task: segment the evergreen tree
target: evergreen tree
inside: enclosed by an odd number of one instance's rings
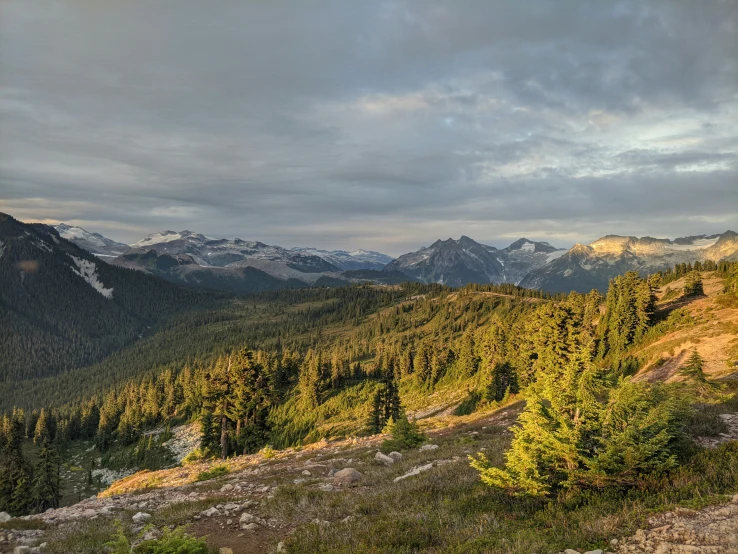
[[[48,442],[44,442],[41,446],[39,457],[39,462],[35,468],[34,472],[32,488],[32,499],[33,509],[37,512],[41,513],[50,508],[57,508],[61,499],[60,476],[60,467],[61,465],[58,453]]]
[[[0,511],[5,511],[13,515],[22,515],[28,513],[31,507],[31,490],[32,468],[23,455],[22,448],[22,440],[26,433],[25,419],[22,411],[16,410],[10,417],[6,435],[5,446],[0,457],[0,502]]]
[[[687,276],[685,280],[684,291],[684,296],[690,297],[693,296],[700,296],[704,295],[703,284],[700,272],[696,271],[691,271]]]

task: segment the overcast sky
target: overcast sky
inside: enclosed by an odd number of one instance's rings
[[[502,247],[521,236],[567,246],[609,233],[673,237],[738,229],[738,3],[734,0],[594,1],[508,0],[502,1],[220,0],[3,0],[0,16],[0,210],[26,221],[68,222],[128,243],[167,228],[283,245],[373,249],[396,255],[443,238],[464,235]]]

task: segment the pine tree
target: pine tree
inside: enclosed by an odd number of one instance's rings
[[[31,507],[31,490],[32,468],[23,455],[22,450],[22,441],[25,434],[25,420],[23,412],[19,410],[15,410],[9,418],[4,450],[0,456],[0,502],[0,511],[5,511],[13,515],[22,515],[28,513]]]
[[[684,292],[684,296],[690,297],[693,296],[700,296],[704,295],[703,283],[702,281],[701,274],[697,271],[693,271],[688,273],[685,281]]]
[[[41,446],[39,457],[39,462],[35,468],[34,472],[32,488],[32,502],[34,510],[40,513],[50,508],[57,508],[61,499],[60,476],[60,467],[61,465],[58,453],[48,442],[44,442]]]

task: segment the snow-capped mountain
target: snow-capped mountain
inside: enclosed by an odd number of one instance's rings
[[[542,267],[530,272],[520,283],[524,287],[542,289],[552,292],[568,292],[572,290],[586,292],[594,288],[605,292],[611,277],[633,270],[645,275],[669,268],[677,263],[709,260],[738,259],[738,234],[728,231],[719,235],[704,235],[679,238],[673,240],[643,237],[608,235],[599,239],[588,245],[578,244],[561,256]]]
[[[566,249],[557,249],[547,242],[535,242],[522,237],[505,248],[497,251],[497,258],[503,265],[503,278],[506,283],[519,284],[528,273],[545,265],[566,253]]]
[[[179,232],[165,231],[152,234],[133,244],[127,253],[114,260],[114,264],[148,272],[175,282],[181,282],[197,286],[235,292],[248,292],[324,284],[333,285],[367,281],[366,274],[344,275],[343,271],[375,271],[384,267],[391,258],[380,253],[360,250],[352,252],[340,251],[327,251],[311,248],[285,248],[256,241],[247,241],[237,238],[233,239],[215,238],[185,230]],[[377,278],[370,281],[382,282],[385,274],[379,274]]]
[[[341,250],[333,251],[322,250],[306,247],[295,247],[290,250],[307,255],[318,256],[335,266],[343,270],[362,270],[366,269],[381,270],[394,259],[390,256],[374,251],[369,251],[361,249],[349,252]]]
[[[130,249],[129,245],[114,241],[98,233],[89,232],[82,228],[75,226],[70,226],[62,223],[53,226],[62,238],[69,240],[78,246],[101,257],[106,257],[111,258],[116,257],[124,253]]]
[[[430,246],[401,256],[386,266],[386,270],[400,271],[409,276],[424,282],[435,282],[455,286],[462,286],[469,283],[517,283],[531,270],[542,266],[561,252],[546,242],[534,242],[527,239],[520,239],[504,249],[500,249],[479,243],[464,235],[458,240],[450,239],[437,241]]]

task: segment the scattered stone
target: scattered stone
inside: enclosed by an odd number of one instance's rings
[[[232,491],[234,487],[232,484],[226,484],[221,487],[220,492],[225,492]]]
[[[403,457],[401,453],[396,451],[395,451],[388,453],[388,456],[392,458],[393,460],[398,461]]]
[[[249,530],[253,529],[250,525],[258,526],[257,522],[259,521],[259,518],[245,511],[241,516],[239,522],[239,527],[244,530]]]
[[[405,474],[401,476],[396,477],[394,480],[395,483],[416,475],[420,474],[422,472],[427,471],[433,468],[434,464],[433,463],[429,463],[422,466],[419,466],[414,468]]]
[[[152,518],[151,514],[143,512],[139,512],[132,516],[132,521],[137,524],[142,524],[146,522]]]
[[[361,480],[362,474],[353,468],[345,468],[335,473],[334,477],[334,485],[339,486],[357,486]]]
[[[302,471],[302,475],[306,476],[310,476],[312,475],[310,471],[306,469]]]
[[[201,515],[208,517],[213,517],[211,516],[219,515],[219,510],[215,507],[213,506],[202,512],[201,511]]]
[[[234,503],[228,503],[223,506],[224,510],[228,512],[231,511],[235,511],[239,509],[239,505]]]
[[[430,451],[438,449],[440,447],[436,444],[424,444],[426,445],[421,446],[420,451]]]
[[[381,452],[378,451],[375,456],[374,459],[378,462],[388,466],[394,464],[395,460],[391,457],[386,455]]]
[[[162,532],[160,530],[156,529],[151,529],[144,534],[142,538],[145,541],[154,540],[158,539],[162,536]]]
[[[243,526],[242,525],[241,529],[246,531],[253,532],[257,530],[259,526],[257,523],[250,523]]]

